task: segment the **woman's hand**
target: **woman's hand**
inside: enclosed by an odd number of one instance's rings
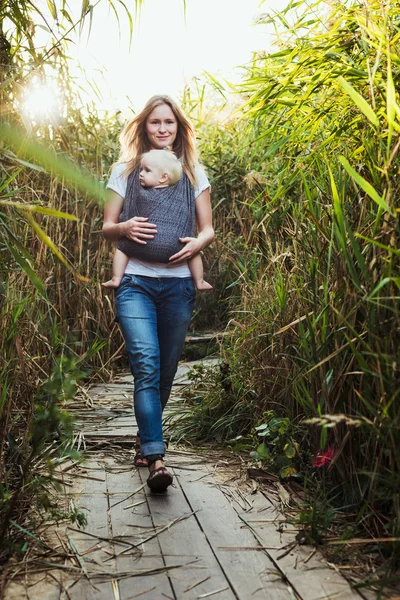
[[[186,261],[191,258],[201,250],[203,246],[201,242],[198,238],[192,237],[186,237],[184,238],[179,238],[179,242],[185,243],[185,247],[180,251],[174,255],[169,258],[169,263],[177,264]]]
[[[140,217],[134,217],[125,222],[119,222],[119,217],[123,207],[124,200],[115,190],[107,189],[107,198],[104,210],[103,234],[105,238],[110,241],[117,241],[123,238],[128,238],[140,244],[146,244],[146,239],[153,239],[157,232],[157,226],[152,223],[148,223],[148,218]]]
[[[212,225],[212,212],[210,200],[210,191],[208,187],[196,198],[195,205],[195,211],[198,230],[198,237],[191,237],[179,238],[179,241],[186,244],[182,250],[169,258],[169,263],[177,264],[185,261],[191,258],[210,244],[214,238],[214,231]]]
[[[154,237],[157,232],[157,226],[152,223],[148,223],[148,218],[140,217],[133,217],[127,221],[120,224],[120,229],[123,236],[131,240],[140,244],[147,244],[146,240],[155,238]]]

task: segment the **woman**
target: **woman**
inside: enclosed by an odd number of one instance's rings
[[[134,379],[134,407],[139,429],[136,441],[137,454],[134,461],[137,466],[148,466],[150,472],[147,482],[152,491],[164,491],[172,482],[172,476],[165,467],[164,458],[165,449],[162,433],[162,412],[168,400],[194,305],[196,292],[187,263],[188,260],[210,244],[214,236],[210,198],[210,186],[204,171],[198,167],[192,126],[176,103],[167,96],[154,96],[148,101],[143,110],[128,123],[121,135],[121,150],[119,162],[113,169],[108,186],[108,195],[104,216],[103,234],[106,239],[141,248],[137,258],[131,257],[120,286],[116,291],[116,313],[126,344],[130,364]],[[182,184],[189,204],[193,198],[193,206],[198,232],[197,238],[191,235],[180,238],[180,249],[170,257],[167,264],[151,261],[152,243],[156,245],[158,232],[157,223],[149,222],[151,218],[132,214],[126,221],[118,222],[128,205],[135,206],[135,182],[138,178],[138,168],[142,154],[153,149],[163,149],[167,147],[175,152],[183,166]],[[143,258],[143,250],[148,250],[149,260]],[[165,238],[165,229],[158,238]]]

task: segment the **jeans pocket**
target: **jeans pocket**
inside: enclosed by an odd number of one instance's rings
[[[196,295],[196,288],[195,286],[192,278],[182,278],[181,283],[182,296],[183,296],[187,303],[192,303],[195,301]]]
[[[119,288],[125,285],[130,284],[134,278],[132,275],[128,274],[124,274],[121,280]]]
[[[135,276],[130,274],[124,274],[121,280],[119,287],[115,289],[116,297],[117,297],[122,290],[127,288],[132,287],[133,284],[135,284]]]

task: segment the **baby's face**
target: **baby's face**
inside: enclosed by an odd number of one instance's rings
[[[141,163],[139,176],[140,184],[144,187],[154,187],[160,185],[160,181],[163,174],[161,169],[152,160],[148,159],[144,159]]]

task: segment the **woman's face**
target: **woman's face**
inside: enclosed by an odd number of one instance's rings
[[[176,118],[169,105],[165,104],[161,104],[153,109],[152,111],[146,119],[145,128],[152,149],[162,149],[168,146],[171,150],[176,137],[178,129],[178,123]]]

